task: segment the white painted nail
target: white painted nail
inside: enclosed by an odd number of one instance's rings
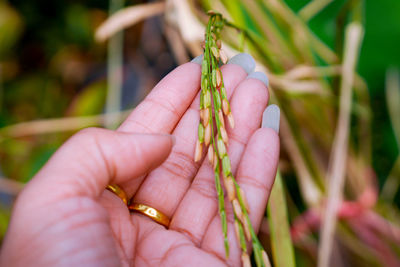
[[[200,55],[196,57],[191,60],[192,63],[195,63],[201,65],[203,60],[203,55]]]
[[[248,79],[250,78],[257,79],[264,83],[266,87],[269,87],[269,80],[266,74],[262,72],[253,72],[249,74],[247,78]]]
[[[274,130],[279,134],[280,116],[280,110],[278,106],[274,104],[270,104],[265,110],[263,114],[262,125],[263,128],[270,128]]]
[[[240,66],[245,70],[247,74],[249,74],[253,72],[255,68],[255,61],[252,57],[252,56],[246,53],[240,53],[231,58],[227,63],[228,64],[235,64]]]

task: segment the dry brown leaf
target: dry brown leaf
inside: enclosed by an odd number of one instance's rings
[[[352,86],[354,82],[354,73],[363,36],[363,28],[358,22],[353,22],[347,26],[342,73],[342,77],[340,94],[339,113],[334,141],[332,147],[328,173],[327,175],[329,184],[327,202],[320,232],[320,244],[318,254],[318,267],[325,267],[329,266],[333,247],[336,223],[337,223],[337,214],[343,195],[343,190],[346,174],[346,169],[348,150],[351,115],[352,95]]]
[[[137,5],[130,7],[125,8],[117,12],[107,19],[104,23],[100,25],[95,34],[96,40],[100,42],[105,41],[116,33],[133,25],[143,20],[153,16],[158,15],[164,12],[166,6],[165,2],[159,2],[157,3],[153,3]]]

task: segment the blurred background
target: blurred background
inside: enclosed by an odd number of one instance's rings
[[[257,61],[259,69],[269,73],[273,102],[280,106],[282,114],[281,130],[282,146],[279,183],[262,226],[260,236],[275,266],[315,266],[326,251],[321,244],[323,239],[332,256],[329,262],[335,266],[400,266],[400,192],[400,159],[399,155],[400,137],[400,19],[400,1],[392,0],[313,0],[223,0],[219,1],[175,0],[164,2],[110,0],[86,1],[0,0],[0,239],[5,235],[14,197],[66,139],[80,129],[91,126],[115,128],[159,80],[178,65],[201,53],[200,43],[204,33],[203,28],[207,21],[206,10],[213,9],[222,12],[224,16],[245,30],[240,32],[227,29],[223,35],[224,47],[230,55],[242,50],[252,54]],[[326,217],[338,222],[335,235],[321,238]],[[127,21],[117,20],[128,16],[122,14],[104,24],[111,13],[123,8],[135,16]],[[324,208],[341,197],[336,212]],[[351,110],[346,110],[346,89],[352,93],[347,98],[351,103]],[[287,224],[287,232],[274,228],[274,224]],[[340,127],[344,130],[344,138],[336,133]],[[270,219],[275,212],[280,213],[275,217],[286,222]],[[345,166],[342,175],[337,166]],[[348,31],[350,25],[355,26],[352,33]],[[139,6],[139,11],[130,8]]]

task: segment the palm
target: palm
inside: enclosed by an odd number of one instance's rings
[[[63,262],[60,257],[68,259],[68,264],[82,264],[96,266],[110,266],[122,264],[124,266],[166,266],[179,264],[184,265],[196,266],[196,260],[202,267],[206,261],[206,266],[217,266],[225,264],[212,252],[207,252],[203,250],[193,241],[182,233],[174,230],[168,230],[147,218],[136,214],[130,214],[127,208],[121,200],[110,192],[105,191],[99,202],[83,198],[54,200],[57,204],[58,212],[52,214],[44,224],[52,224],[50,231],[42,229],[40,237],[32,239],[30,243],[37,251],[46,251],[47,258],[43,260],[41,264],[56,263],[61,266]],[[85,255],[92,255],[89,262],[85,262]],[[58,254],[61,246],[65,248],[62,255]],[[37,213],[46,213],[46,209],[41,209]],[[101,243],[96,241],[101,237]],[[62,244],[58,243],[62,239]],[[63,218],[62,220],[55,218]]]
[[[196,261],[201,266],[221,266],[226,264],[212,252],[205,251],[186,235],[176,230],[168,230],[149,219],[140,215],[134,214],[129,214],[125,205],[117,198],[107,192],[103,197],[107,204],[106,210],[109,210],[112,219],[110,223],[115,240],[115,244],[118,260],[127,266],[171,266],[184,265],[196,266]]]

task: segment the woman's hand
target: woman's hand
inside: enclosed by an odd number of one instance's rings
[[[209,266],[240,265],[240,249],[236,240],[232,222],[233,218],[228,201],[228,235],[231,246],[230,257],[226,260],[221,229],[213,171],[207,160],[195,164],[193,157],[197,136],[200,76],[201,68],[197,63],[187,63],[177,68],[162,80],[116,131],[94,128],[81,131],[67,141],[32,180],[18,197],[0,257],[0,265],[7,266]],[[262,114],[268,102],[268,91],[266,85],[255,75],[247,76],[254,69],[254,62],[249,55],[240,54],[222,69],[225,85],[228,92],[235,123],[235,129],[228,128],[229,142],[228,153],[232,162],[232,171],[247,197],[250,208],[250,218],[256,230],[260,225],[276,172],[279,150],[279,137],[273,129],[260,129]],[[104,189],[109,184],[118,184],[137,203],[146,204],[166,214],[172,220],[168,229],[138,213],[130,213],[126,205],[114,194]]]

